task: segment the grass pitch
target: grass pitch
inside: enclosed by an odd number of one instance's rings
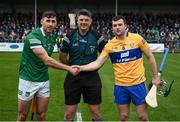
[[[2,53],[1,51],[0,56],[0,121],[15,121],[17,116],[17,101],[18,79],[18,72],[19,64],[21,53]],[[168,97],[164,97],[160,96],[157,97],[158,101],[158,107],[153,109],[153,108],[148,107],[150,121],[180,121],[180,107],[179,103],[180,99],[180,54],[179,53],[175,54],[169,54],[167,59],[165,63],[164,70],[162,76],[169,84],[171,80],[176,80],[173,86],[172,91]],[[64,112],[64,101],[63,82],[65,77],[66,71],[56,70],[49,67],[49,72],[51,84],[51,96],[49,101],[49,105],[47,115],[47,120],[52,121],[62,121]],[[102,81],[103,86],[102,93],[102,104],[101,106],[103,118],[106,121],[119,121],[118,112],[116,106],[113,102],[113,94],[114,76],[110,60],[99,70]],[[87,120],[87,121],[91,120],[87,105],[82,102],[79,104],[78,111],[81,111],[83,121]],[[147,80],[146,84],[148,84],[151,79],[151,74],[149,66],[146,59],[144,63],[146,70],[146,74]],[[132,121],[136,121],[136,114],[134,104],[131,105],[130,120]],[[163,53],[156,53],[155,56],[158,66],[159,66],[163,57]],[[53,57],[58,60],[58,54],[54,52]],[[30,112],[27,119],[30,120]]]

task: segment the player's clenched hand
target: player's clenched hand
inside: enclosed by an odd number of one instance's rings
[[[160,79],[160,76],[158,75],[154,76],[153,77],[152,83],[155,84],[158,88],[161,82]]]

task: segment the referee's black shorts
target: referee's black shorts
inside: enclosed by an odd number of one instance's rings
[[[81,72],[76,76],[74,76],[69,73],[66,76],[64,83],[65,102],[66,105],[75,105],[79,103],[81,98],[81,94],[83,97],[84,103],[86,103],[92,105],[96,105],[101,103],[101,89],[102,87],[101,80],[97,71],[92,71],[90,72]]]

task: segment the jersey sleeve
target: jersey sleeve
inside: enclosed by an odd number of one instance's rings
[[[65,36],[62,42],[62,45],[60,47],[60,51],[66,53],[70,52],[69,51],[69,46],[70,42],[69,38]]]
[[[139,48],[143,51],[148,48],[149,48],[149,46],[146,40],[141,36],[139,36],[138,39],[139,41],[138,42]]]
[[[30,47],[31,49],[36,48],[41,48],[42,47],[42,43],[41,43],[40,39],[39,39],[35,36],[31,36],[25,41],[29,41]]]
[[[100,56],[107,57],[108,57],[110,52],[109,43],[107,43],[104,47],[100,55]]]
[[[101,52],[102,52],[103,49],[107,42],[107,40],[105,40],[104,36],[100,36],[100,38],[98,40],[98,51]]]

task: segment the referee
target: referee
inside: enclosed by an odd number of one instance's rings
[[[77,25],[78,29],[73,30],[72,32],[65,37],[61,48],[60,55],[60,59],[62,63],[70,65],[83,65],[88,64],[96,60],[98,55],[98,52],[101,52],[106,42],[102,36],[98,33],[95,31],[90,29],[92,21],[91,14],[88,10],[84,9],[82,9],[78,12],[77,17]],[[82,94],[84,102],[85,103],[87,103],[90,110],[91,115],[93,121],[100,121],[102,120],[101,111],[100,113],[101,95],[101,90],[102,86],[100,77],[99,76],[98,71],[92,71],[88,72],[82,72],[80,73],[76,76],[74,76],[69,73],[67,75],[64,82],[65,104],[65,112],[64,117],[65,121],[73,121],[77,108],[78,103],[80,102],[81,96]]]

